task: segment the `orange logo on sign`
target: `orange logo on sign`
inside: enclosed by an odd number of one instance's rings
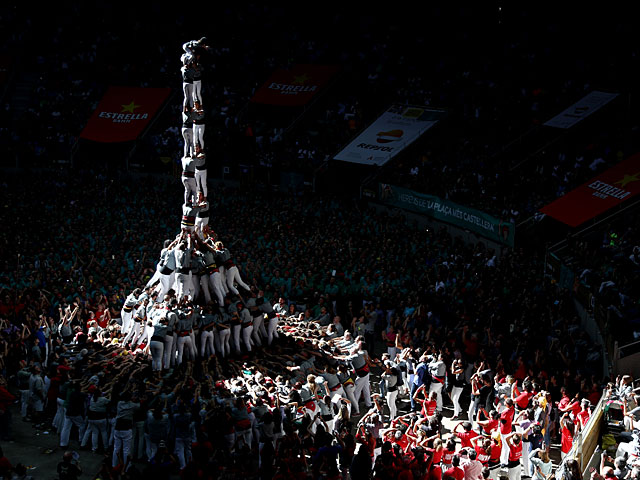
[[[376,135],[378,136],[377,141],[379,143],[387,143],[397,141],[402,137],[404,132],[401,130],[392,130],[387,132],[380,132]]]

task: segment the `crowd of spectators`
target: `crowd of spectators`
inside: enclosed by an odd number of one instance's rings
[[[187,406],[206,389],[213,395],[217,381],[228,386],[238,376],[247,379],[240,367],[275,379],[284,364],[297,368],[282,370],[296,375],[307,372],[300,365],[310,355],[321,355],[325,362],[335,353],[323,350],[324,329],[309,327],[312,319],[323,325],[337,315],[340,326],[363,339],[373,361],[395,339],[389,360],[404,370],[409,383],[407,363],[417,368],[423,352],[443,356],[448,372],[453,358],[462,360],[468,380],[481,378],[489,383],[548,391],[553,401],[562,400],[561,390],[595,402],[598,396],[602,375],[598,351],[580,328],[568,293],[544,279],[542,259],[517,251],[505,253],[500,259],[480,245],[466,245],[444,232],[428,231],[400,216],[377,213],[353,201],[321,197],[281,197],[225,188],[210,189],[211,225],[235,253],[235,260],[248,284],[263,289],[265,299],[276,305],[281,297],[293,316],[286,335],[272,350],[266,347],[244,361],[204,358],[166,373],[162,380],[150,372],[149,359],[144,354],[118,355],[119,347],[111,345],[125,295],[149,281],[162,240],[178,229],[181,189],[175,181],[160,177],[99,177],[98,182],[88,182],[89,173],[78,172],[73,178],[51,173],[7,178],[5,211],[18,207],[43,212],[50,225],[45,236],[37,223],[20,224],[16,216],[4,231],[4,243],[14,248],[2,250],[3,374],[17,386],[18,372],[26,366],[41,365],[46,386],[67,362],[73,366],[69,382],[79,382],[79,390],[86,395],[93,382],[116,408],[114,392],[132,392],[140,396],[157,389],[168,394],[167,415],[175,413],[170,406],[181,397]],[[216,429],[206,432],[212,447],[207,455],[195,455],[194,464],[216,460],[222,471],[256,464],[240,460],[231,465],[216,456],[227,447],[217,443]],[[77,309],[70,325],[73,334],[57,332],[61,308]],[[312,448],[315,437],[304,447],[308,425],[296,423],[297,436],[285,430],[285,438],[303,441],[301,448]],[[43,430],[52,419],[34,412],[33,421]],[[25,182],[47,196],[24,196]],[[50,397],[45,412],[55,413],[55,399]],[[402,393],[408,401],[414,392],[408,383]],[[393,420],[382,405],[381,418]],[[472,411],[469,419],[475,422],[483,418]],[[109,374],[94,376],[108,364]],[[561,430],[549,427],[548,434],[558,434]],[[106,346],[94,338],[109,340]],[[398,420],[387,428],[399,428]],[[453,374],[447,375],[453,389]],[[56,198],[55,208],[47,199]]]
[[[244,280],[281,314],[280,339],[249,352],[239,348],[231,360],[202,352],[173,368],[151,368],[147,345],[138,350],[124,345],[119,326],[124,299],[153,275],[162,242],[178,230],[181,189],[175,180],[159,176],[99,174],[75,168],[72,176],[61,172],[10,174],[2,178],[4,216],[0,262],[0,437],[12,439],[12,417],[17,411],[39,431],[56,429],[62,449],[78,444],[110,451],[99,478],[165,478],[177,471],[185,478],[343,478],[415,478],[498,479],[501,466],[512,480],[525,476],[549,479],[551,446],[557,442],[564,456],[598,399],[604,382],[601,353],[580,327],[570,294],[545,276],[543,258],[535,252],[508,250],[498,253],[407,221],[400,213],[381,213],[347,197],[260,194],[255,188],[210,188],[210,225],[233,251]],[[209,108],[208,153],[213,163],[235,161],[260,167],[265,179],[272,170],[312,172],[391,102],[443,107],[451,111],[438,141],[426,150],[400,160],[390,181],[458,201],[515,222],[628,154],[633,146],[604,127],[599,138],[570,147],[560,142],[515,172],[507,173],[513,161],[496,154],[505,143],[534,128],[597,85],[628,88],[615,80],[625,75],[626,64],[613,62],[605,70],[594,59],[608,58],[612,44],[618,56],[637,53],[619,37],[600,43],[601,34],[578,50],[550,48],[575,33],[560,21],[546,26],[545,49],[515,14],[484,13],[498,33],[488,35],[474,8],[456,8],[461,22],[416,36],[414,29],[375,34],[381,21],[365,16],[344,41],[310,40],[316,32],[299,25],[281,32],[276,27],[290,18],[281,7],[249,5],[246,10],[223,9],[208,58],[205,97]],[[178,85],[177,53],[170,47],[194,36],[188,15],[167,18],[156,5],[144,17],[163,21],[115,25],[120,18],[117,10],[89,11],[96,22],[75,23],[94,6],[76,6],[61,24],[3,9],[2,34],[8,48],[41,46],[34,54],[17,55],[17,82],[37,80],[26,104],[6,103],[0,135],[8,157],[21,156],[23,165],[45,165],[67,155],[108,82],[145,86]],[[638,252],[635,222],[624,230],[609,229],[602,243],[578,244],[580,277],[618,318],[637,319]],[[342,64],[342,85],[328,92],[297,127],[289,132],[247,104],[258,86],[275,68],[306,62]],[[141,145],[137,155],[179,157],[178,102],[173,102]],[[334,367],[348,377],[337,402],[329,385]],[[328,14],[327,18],[337,32],[354,26],[350,17]],[[58,471],[80,473],[72,454],[66,452]],[[461,423],[450,429],[442,424],[446,406]],[[546,187],[527,197],[523,195],[544,179]],[[461,42],[436,42],[445,31]],[[2,475],[13,468],[0,452]],[[499,41],[500,34],[516,32],[509,43]],[[131,429],[130,450],[120,432]],[[38,222],[16,212],[39,216]],[[369,368],[379,381],[370,383]]]
[[[638,230],[639,213],[633,212],[595,229],[587,235],[576,237],[569,237],[561,253],[561,257],[574,272],[576,288],[584,288],[589,295],[585,303],[602,322],[606,332],[623,345],[640,339],[640,234]]]

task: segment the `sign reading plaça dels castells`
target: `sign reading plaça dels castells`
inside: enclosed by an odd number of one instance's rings
[[[436,196],[419,193],[408,189],[387,184],[379,184],[379,198],[382,203],[432,217],[433,218],[474,232],[490,240],[513,247],[515,234],[515,227],[511,222],[506,222],[478,210],[459,205],[453,202],[442,199]]]

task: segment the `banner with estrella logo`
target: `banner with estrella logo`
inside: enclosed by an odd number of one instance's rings
[[[640,193],[640,152],[621,162],[549,204],[543,207],[540,211],[572,227],[576,227],[617,205],[630,199]]]
[[[411,144],[446,115],[446,111],[422,107],[393,105],[379,117],[333,158],[337,160],[361,164],[382,166]]]
[[[168,88],[109,87],[81,134],[81,138],[99,142],[122,142],[135,140],[141,134],[167,98],[172,89]]]
[[[257,103],[282,106],[304,106],[325,86],[338,71],[338,67],[326,65],[297,64],[288,69],[280,69],[274,72],[271,76],[256,92],[251,101]]]
[[[481,236],[499,243],[513,247],[515,235],[515,225],[509,222],[504,222],[497,218],[478,210],[460,205],[438,197],[421,193],[408,189],[387,184],[379,184],[379,201],[384,204],[407,210],[434,218],[436,220],[448,223],[476,233]]]

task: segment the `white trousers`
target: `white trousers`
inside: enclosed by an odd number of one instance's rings
[[[222,279],[220,272],[215,272],[209,275],[209,280],[210,284],[216,297],[218,301],[218,305],[222,307],[224,304],[225,291],[224,291]]]
[[[197,201],[197,186],[195,178],[191,178],[182,176],[182,182],[184,186],[184,203],[195,202]]]
[[[150,342],[150,350],[152,358],[152,371],[160,371],[162,370],[164,355],[164,343],[165,342],[161,341],[154,340]]]
[[[193,106],[193,83],[187,83],[183,82],[183,91],[184,95],[183,104],[183,110],[186,108],[192,108]]]
[[[197,189],[202,192],[204,197],[206,198],[208,194],[207,179],[207,169],[200,170],[196,168],[195,173],[195,177],[196,181]]]
[[[254,317],[253,322],[252,337],[254,345],[261,347],[262,345],[261,334],[262,336],[262,330],[264,330],[263,321],[264,323],[264,317],[260,316],[261,317]]]
[[[193,136],[194,146],[199,145],[201,149],[204,149],[204,137],[205,125],[203,124],[194,124],[193,127]]]
[[[177,292],[176,293],[178,300],[181,300],[183,296],[189,295],[194,296],[192,277],[192,272],[187,273],[189,274],[176,273]]]
[[[359,406],[356,400],[355,395],[355,385],[350,383],[346,385],[343,384],[344,392],[345,390],[346,397],[351,403],[351,408],[353,413],[359,414]]]
[[[103,448],[107,449],[108,447],[107,420],[106,419],[94,420],[88,420],[88,425],[85,431],[81,444],[82,447],[86,446],[90,437],[92,441],[92,451],[95,453],[99,445],[99,437],[102,436]]]
[[[227,285],[230,291],[236,295],[240,294],[234,285],[234,281],[243,288],[248,291],[250,291],[250,287],[244,282],[242,280],[240,276],[238,268],[234,265],[226,270],[226,277]]]
[[[193,99],[194,105],[196,101],[197,102],[202,106],[202,98],[201,93],[202,81],[200,80],[194,80],[193,83]]]
[[[529,455],[531,447],[531,443],[527,441],[522,441],[522,452],[521,461],[525,474],[526,475],[531,476],[530,469],[529,459]]]
[[[368,372],[365,376],[361,377],[356,377],[355,383],[354,396],[356,405],[358,405],[361,396],[363,396],[365,404],[368,410],[372,404],[370,394],[370,375]]]
[[[182,127],[182,134],[184,141],[183,156],[187,156],[192,157],[195,153],[193,138],[193,127]]]
[[[128,312],[123,309],[122,308],[121,315],[122,323],[122,327],[121,329],[122,333],[126,335],[131,327],[131,325],[133,314],[133,310],[132,310]]]
[[[443,408],[442,392],[444,384],[434,380],[431,382],[429,390],[429,395],[434,392],[436,393],[437,407],[437,412],[441,412]]]
[[[64,406],[65,400],[60,398],[56,398],[57,408],[56,413],[53,420],[52,425],[56,430],[59,434],[61,432],[64,421],[65,413],[65,408]]]
[[[161,274],[160,277],[160,285],[161,287],[159,292],[160,298],[163,298],[172,287],[175,282],[175,272],[170,273],[172,274],[167,275]]]
[[[251,339],[251,337],[253,330],[253,325],[249,325],[249,326],[242,328],[241,326],[241,333],[243,344],[244,344],[247,351],[250,352],[252,351],[252,347],[253,343]]]
[[[29,403],[30,403],[30,391],[31,390],[28,389],[24,390],[20,390],[21,406],[21,415],[23,419],[27,416]]]
[[[454,405],[454,412],[453,416],[456,417],[460,415],[461,413],[461,406],[459,402],[460,397],[463,391],[463,387],[453,387],[451,392],[453,405]]]
[[[72,427],[75,425],[78,429],[78,440],[80,443],[84,435],[85,423],[83,416],[69,416],[65,415],[64,421],[60,438],[60,447],[67,447],[69,444],[69,439]]]
[[[390,420],[393,420],[395,418],[397,414],[396,399],[398,392],[397,387],[396,385],[396,390],[392,392],[388,391],[388,389],[387,388],[386,398],[387,404],[390,411]]]
[[[199,238],[204,240],[204,235],[203,231],[205,226],[207,226],[209,222],[209,218],[207,217],[196,217],[195,224],[198,230],[198,234]]]
[[[216,346],[217,350],[222,356],[224,358],[230,355],[230,329],[226,328],[217,331],[216,340]]]
[[[129,455],[131,451],[131,446],[133,435],[133,433],[131,429],[127,430],[114,430],[114,447],[112,457],[112,466],[115,467],[118,465],[118,454],[122,448],[122,454],[123,462],[126,462]]]
[[[215,355],[214,338],[214,331],[201,331],[201,337],[200,356],[205,358],[210,356]]]
[[[150,287],[152,285],[157,281],[160,279],[160,266],[159,263],[156,267],[156,272],[155,270],[154,274],[147,283],[145,287],[146,288]]]
[[[239,325],[235,325],[231,326],[231,341],[233,345],[234,350],[237,354],[241,352],[240,345],[240,334],[241,326]]]
[[[198,279],[198,285],[199,289],[197,289],[202,291],[205,299],[205,303],[208,304],[211,302],[211,296],[209,286],[210,286],[209,277],[207,274],[197,275]],[[196,297],[198,295],[196,292]]]
[[[226,269],[223,265],[219,267],[219,272],[221,277],[223,289],[224,291],[224,295],[227,295],[229,292],[226,279]]]
[[[148,342],[153,334],[153,327],[146,324],[144,326],[140,325],[140,334],[134,340],[131,345],[135,344],[137,346],[143,343],[148,343]]]
[[[517,467],[512,467],[508,469],[508,476],[509,480],[521,480],[522,471],[522,467],[519,465],[515,466]]]
[[[279,336],[277,332],[277,326],[279,321],[279,317],[276,316],[268,320],[267,331],[267,342],[270,346],[274,338],[279,338]]]
[[[179,366],[182,362],[186,349],[186,354],[189,360],[195,360],[195,355],[192,356],[193,352],[193,345],[192,340],[190,335],[183,336],[179,336],[177,339],[177,363]]]
[[[166,335],[164,341],[163,361],[163,365],[165,370],[170,368],[173,362],[172,361],[171,353],[174,352],[173,361],[175,358],[175,348],[174,341],[175,335]]]
[[[135,341],[140,334],[141,327],[140,322],[132,320],[129,330],[122,343],[122,345],[126,345],[130,340],[133,347]]]
[[[200,280],[201,276],[199,274],[193,273],[192,276],[192,283],[193,297],[191,298],[195,299],[199,296],[201,288]]]

